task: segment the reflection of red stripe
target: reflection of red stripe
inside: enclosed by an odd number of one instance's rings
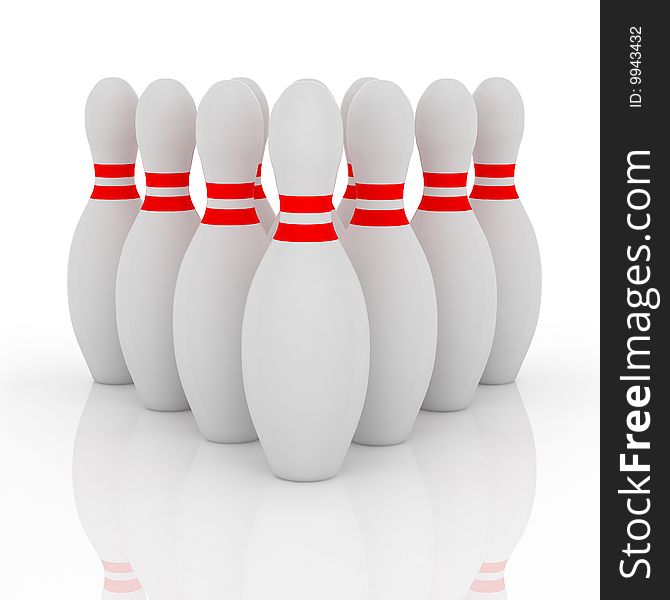
[[[134,177],[135,169],[135,163],[131,164],[94,164],[95,177],[108,178],[119,178]]]
[[[515,164],[480,164],[474,163],[475,177],[496,178],[503,178],[514,177],[515,168]]]
[[[260,184],[254,186],[253,194],[253,198],[256,200],[260,200],[266,198],[266,196],[263,188]]]
[[[103,567],[107,572],[114,573],[130,573],[133,571],[132,567],[130,563],[115,563],[102,560]]]
[[[262,163],[259,163],[257,167],[256,177],[260,177],[261,175],[262,167]]]
[[[258,217],[254,208],[230,209],[225,209],[207,208],[202,220],[202,224],[215,225],[248,225],[260,223]]]
[[[356,186],[354,185],[347,185],[343,198],[351,200],[355,200],[357,197],[356,190]]]
[[[441,212],[447,212],[466,211],[471,209],[471,207],[467,196],[444,197],[442,196],[431,196],[423,195],[417,210]]]
[[[194,210],[194,207],[189,194],[184,196],[172,196],[168,197],[154,196],[146,196],[144,202],[141,207],[141,209],[147,211],[172,212]]]
[[[332,222],[315,224],[292,224],[280,222],[274,236],[274,240],[290,242],[324,242],[337,240],[338,238]]]
[[[369,210],[356,208],[353,214],[350,224],[364,226],[379,226],[383,227],[409,225],[404,209],[382,210]]]
[[[352,164],[348,163],[347,166],[348,177],[354,178],[353,169],[353,168]]]
[[[140,197],[135,185],[114,186],[110,185],[95,185],[90,199],[101,200],[120,200],[135,199]]]
[[[475,580],[471,585],[469,590],[480,593],[494,593],[503,591],[505,588],[504,578],[496,580]]]
[[[482,563],[482,564],[479,570],[480,573],[495,573],[500,572],[505,570],[507,560],[494,563]]]
[[[316,196],[288,196],[279,194],[280,204],[280,212],[293,213],[324,213],[334,210],[332,199],[332,195]]]
[[[143,589],[138,579],[126,580],[112,580],[105,578],[104,583],[104,589],[107,591],[117,593],[131,593]]]
[[[516,189],[514,185],[498,186],[478,185],[474,185],[470,195],[470,199],[491,200],[514,200],[519,198]]]
[[[465,187],[467,184],[467,173],[432,173],[424,172],[423,175],[425,187],[448,188],[459,187]]]
[[[185,187],[189,185],[189,178],[190,174],[189,172],[183,173],[146,173],[146,187],[167,188]]]
[[[356,195],[358,199],[373,200],[396,200],[403,199],[404,183],[394,184],[366,184],[356,183]]]
[[[253,197],[254,189],[254,182],[246,183],[237,183],[233,184],[227,183],[213,183],[207,182],[206,185],[207,193],[207,197],[211,199],[245,199]]]

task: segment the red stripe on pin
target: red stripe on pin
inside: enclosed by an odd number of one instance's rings
[[[350,200],[354,200],[357,198],[356,187],[355,185],[348,185],[345,191],[343,198],[346,199]]]
[[[91,195],[91,199],[98,200],[123,200],[136,199],[140,197],[135,185],[114,186],[112,185],[95,185]]]
[[[352,225],[385,227],[409,225],[404,209],[382,210],[371,210],[356,208],[353,214],[350,224]]]
[[[485,200],[514,200],[519,198],[516,189],[514,185],[499,186],[479,185],[474,185],[470,195],[470,199]]]
[[[494,178],[503,178],[514,177],[515,168],[515,164],[482,164],[474,163],[475,177]]]
[[[257,167],[256,177],[260,177],[261,176],[262,168],[262,163],[259,163]]]
[[[465,187],[467,184],[467,173],[432,173],[424,172],[423,175],[425,187],[446,188],[450,188]]]
[[[254,188],[253,196],[255,200],[261,200],[266,198],[266,196],[263,188],[262,185],[255,185]]]
[[[325,242],[337,240],[338,238],[332,222],[315,224],[293,224],[280,222],[274,236],[274,240],[290,242]]]
[[[131,164],[94,164],[95,177],[106,178],[123,178],[134,177],[135,171],[135,163]]]
[[[470,587],[471,591],[479,593],[495,593],[503,591],[505,588],[504,578],[496,580],[475,580]]]
[[[323,213],[330,212],[334,209],[332,201],[332,195],[316,196],[288,196],[279,194],[280,204],[280,212],[291,213]]]
[[[184,196],[146,196],[144,202],[141,207],[141,210],[147,211],[166,212],[174,212],[194,210],[194,207],[189,194]]]
[[[189,183],[190,172],[178,173],[152,173],[146,172],[146,187],[165,188],[172,188],[187,187]]]
[[[107,572],[114,573],[132,573],[133,569],[130,563],[115,563],[102,560],[103,567]]]
[[[259,220],[256,212],[254,208],[233,209],[225,209],[207,208],[202,220],[202,224],[230,226],[259,224]]]
[[[207,197],[211,199],[227,199],[232,200],[252,198],[254,197],[254,182],[244,183],[213,183],[207,182],[206,185],[207,193]]]
[[[354,178],[353,169],[353,168],[352,164],[348,163],[347,166],[348,177]]]
[[[437,212],[455,212],[472,210],[467,195],[451,197],[437,196],[431,196],[423,195],[417,210]]]
[[[364,184],[356,182],[356,196],[358,199],[371,200],[400,200],[403,198],[404,188],[404,183],[394,184]]]
[[[104,590],[115,593],[131,593],[143,589],[138,579],[126,580],[112,580],[105,578],[104,583]]]

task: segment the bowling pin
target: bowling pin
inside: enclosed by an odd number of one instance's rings
[[[435,364],[423,407],[427,410],[448,411],[463,409],[471,403],[491,349],[496,319],[496,289],[494,265],[487,241],[468,201],[466,188],[468,171],[477,130],[477,116],[473,97],[459,81],[443,79],[430,84],[417,105],[415,131],[424,175],[424,195],[412,221],[412,226],[429,262],[435,285],[438,307],[438,338]]]
[[[134,386],[110,387],[93,383],[77,429],[74,446],[72,471],[74,496],[79,518],[88,538],[101,559],[104,571],[103,600],[123,598],[127,600],[143,600],[146,596],[129,560],[122,540],[120,512],[121,479],[124,462],[134,429],[142,410]]]
[[[350,104],[357,92],[367,83],[376,79],[369,77],[365,77],[357,80],[350,86],[344,96],[340,107],[343,125],[343,143],[347,166],[348,183],[344,195],[337,208],[337,212],[345,229],[349,226],[356,204],[356,195],[355,180],[353,170],[350,159],[350,153],[347,140],[347,117]]]
[[[534,230],[517,194],[514,182],[515,165],[524,127],[524,107],[518,91],[510,81],[502,78],[493,78],[483,81],[474,93],[478,119],[478,130],[474,153],[475,183],[470,195],[470,202],[489,244],[495,267],[497,286],[497,314],[495,332],[490,355],[480,382],[487,384],[503,384],[515,381],[534,334],[539,314],[541,294],[541,266],[538,246]]]
[[[135,111],[138,97],[128,83],[121,79],[106,78],[97,83],[88,97],[85,112],[85,127],[95,169],[95,186],[74,233],[69,256],[67,283],[70,314],[74,332],[93,379],[99,383],[116,384],[133,383],[121,350],[117,326],[115,296],[116,276],[122,247],[141,204],[134,180],[137,145],[135,133]]]
[[[480,386],[472,406],[473,415],[484,444],[488,466],[488,478],[490,503],[485,558],[467,596],[467,600],[502,600],[506,598],[504,575],[506,563],[523,534],[532,511],[535,491],[536,473],[536,457],[533,433],[516,383],[496,387]]]
[[[363,86],[352,102],[347,116],[348,142],[356,179],[357,205],[343,241],[363,288],[370,322],[370,375],[365,405],[354,438],[356,442],[374,445],[389,445],[404,442],[409,435],[428,388],[435,359],[437,332],[437,308],[434,284],[427,259],[407,219],[403,205],[403,189],[414,142],[414,120],[411,104],[399,87],[390,81],[372,81]]]
[[[263,188],[261,179],[262,165],[268,134],[269,114],[269,109],[267,100],[261,88],[254,80],[243,77],[238,77],[233,79],[241,82],[249,87],[256,97],[260,105],[263,116],[263,143],[260,151],[255,181],[254,192],[254,205],[261,224],[267,233],[270,231],[276,218],[276,215],[266,196]]]
[[[264,143],[263,115],[257,98],[249,87],[239,80],[220,81],[211,87],[200,103],[196,120],[197,145],[207,185],[207,210],[184,256],[177,280],[174,297],[174,339],[176,360],[180,378],[200,431],[209,441],[236,443],[257,439],[247,406],[243,387],[240,348],[242,318],[251,280],[267,247],[267,236],[256,213],[253,188],[258,156]]]
[[[340,114],[332,95],[321,85],[314,82],[297,82],[287,88],[274,106],[270,121],[269,148],[281,202],[280,223],[252,281],[244,315],[242,331],[242,362],[244,382],[250,412],[266,456],[274,473],[281,478],[304,481],[326,479],[335,475],[341,466],[360,416],[368,380],[369,358],[369,329],[365,302],[357,276],[336,234],[332,220],[332,195],[342,150],[342,130]]]
[[[184,410],[189,408],[177,371],[173,339],[173,300],[177,274],[184,254],[200,221],[189,196],[189,175],[195,144],[195,125],[196,109],[192,98],[182,84],[174,80],[163,79],[153,82],[143,93],[138,103],[136,118],[137,137],[146,176],[147,193],[139,214],[128,235],[120,257],[117,281],[116,297],[119,337],[125,358],[141,399],[149,409],[166,411]]]

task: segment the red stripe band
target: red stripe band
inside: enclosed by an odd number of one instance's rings
[[[141,207],[141,210],[163,212],[174,212],[194,210],[194,207],[189,194],[184,196],[146,196],[144,202]]]
[[[274,236],[274,240],[289,242],[325,242],[337,240],[338,238],[332,222],[315,224],[293,224],[280,222]]]
[[[504,571],[506,566],[506,561],[502,561],[494,563],[482,563],[479,572],[482,573],[496,573]]]
[[[353,168],[352,164],[348,163],[347,166],[348,177],[354,178],[353,169]]]
[[[474,163],[475,177],[496,178],[503,178],[514,177],[515,168],[515,164],[480,164]]]
[[[332,201],[332,195],[318,196],[287,196],[279,194],[280,204],[280,212],[291,213],[323,213],[330,212],[334,209]]]
[[[514,185],[497,186],[479,185],[474,185],[470,195],[470,199],[487,200],[514,200],[519,198],[516,189]]]
[[[464,195],[460,196],[447,197],[443,196],[431,196],[423,195],[417,210],[440,212],[454,212],[471,210],[471,206],[469,202],[468,197]]]
[[[494,580],[475,580],[472,584],[470,588],[471,591],[479,593],[495,593],[503,591],[505,589],[505,585],[504,578]]]
[[[343,198],[346,199],[350,200],[354,200],[357,198],[356,187],[355,185],[347,185]]]
[[[135,185],[125,185],[121,186],[105,185],[95,185],[91,195],[91,199],[98,200],[123,200],[136,199],[140,197]]]
[[[224,225],[229,226],[258,224],[259,220],[255,208],[229,209],[206,208],[202,221],[203,224],[214,225]]]
[[[189,185],[189,178],[190,174],[189,172],[179,173],[150,173],[146,172],[146,187],[165,188],[172,188],[185,187]]]
[[[353,214],[350,224],[362,226],[375,226],[384,227],[409,225],[409,223],[404,209],[380,210],[372,210],[356,208]]]
[[[126,580],[111,580],[105,577],[104,584],[104,590],[115,593],[131,593],[143,589],[138,579]]]
[[[467,173],[432,173],[424,172],[423,175],[425,187],[446,188],[452,188],[465,187],[467,184]]]
[[[404,187],[404,183],[394,184],[364,184],[356,182],[356,196],[358,199],[371,200],[401,200],[403,197]]]
[[[256,177],[260,177],[261,176],[262,168],[262,163],[259,163],[257,167]]]
[[[132,573],[133,569],[130,563],[115,563],[102,560],[103,567],[107,572],[114,573]]]
[[[131,164],[94,164],[95,177],[106,178],[121,178],[134,177],[135,171],[135,163]]]
[[[253,199],[258,200],[265,199],[266,197],[264,190],[261,184],[254,186],[253,195]]]
[[[253,198],[254,196],[254,182],[244,183],[214,183],[206,182],[207,198],[214,199],[233,200]]]

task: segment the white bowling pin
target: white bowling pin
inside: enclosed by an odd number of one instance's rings
[[[211,441],[233,443],[257,439],[247,406],[243,385],[240,349],[242,319],[249,286],[267,246],[267,235],[259,221],[254,205],[253,190],[258,155],[264,142],[263,118],[259,102],[249,87],[239,80],[217,82],[206,94],[200,104],[196,121],[197,145],[207,185],[207,210],[184,256],[177,280],[174,298],[174,334],[175,352],[180,379],[199,428],[204,437]]]
[[[259,85],[253,79],[242,77],[233,78],[246,84],[251,90],[259,101],[263,116],[263,124],[264,130],[262,147],[260,151],[256,175],[254,190],[254,205],[260,221],[266,232],[270,231],[276,219],[276,215],[265,194],[262,184],[261,176],[263,159],[268,135],[269,115],[269,109],[266,97]]]
[[[74,233],[69,256],[67,283],[70,315],[76,337],[93,379],[99,383],[116,384],[133,383],[121,350],[117,326],[115,296],[116,276],[122,247],[141,204],[134,180],[137,145],[135,133],[135,115],[137,96],[128,83],[121,79],[107,78],[97,83],[88,97],[85,112],[85,127],[95,169],[95,186]]]
[[[259,266],[250,288],[242,327],[242,366],[248,404],[255,427],[273,472],[281,478],[308,481],[333,477],[339,470],[359,419],[367,386],[369,363],[369,329],[364,297],[356,274],[336,234],[331,217],[333,188],[342,151],[342,129],[339,111],[330,93],[315,82],[298,82],[288,87],[274,106],[270,122],[269,148],[281,201],[280,224]]]
[[[435,364],[423,407],[427,410],[442,411],[460,410],[470,404],[489,356],[495,328],[496,308],[496,289],[494,265],[486,238],[468,202],[466,186],[469,167],[477,130],[477,114],[472,94],[457,80],[442,79],[430,84],[417,105],[415,130],[424,176],[424,195],[412,221],[412,226],[429,262],[435,285],[438,307],[438,338]]]
[[[354,439],[357,443],[388,445],[404,442],[409,435],[426,393],[435,359],[437,332],[437,308],[434,284],[427,259],[407,219],[403,205],[403,189],[414,141],[414,122],[411,104],[399,87],[390,81],[372,81],[363,86],[354,98],[349,109],[347,123],[349,148],[356,178],[357,206],[343,241],[363,288],[370,322],[370,377],[364,409]]]
[[[122,539],[120,513],[121,476],[127,450],[142,408],[134,386],[110,387],[93,383],[78,427],[74,445],[72,474],[74,495],[79,518],[88,538],[102,561],[104,572],[103,600],[119,599],[130,600],[143,600],[146,596],[129,560]]]
[[[166,413],[145,410],[141,414],[129,445],[121,478],[121,492],[120,509],[123,543],[129,559],[149,598],[164,600],[181,600],[178,581],[177,530],[180,514],[182,492],[199,443],[202,439],[198,433],[191,412]]]
[[[141,399],[149,409],[166,411],[185,410],[188,406],[177,371],[173,339],[173,301],[176,279],[183,256],[199,223],[199,218],[192,204],[188,189],[190,167],[195,146],[195,125],[196,109],[192,98],[182,84],[174,80],[162,79],[154,82],[146,89],[138,102],[136,120],[137,137],[146,176],[147,192],[139,214],[128,235],[122,251],[118,270],[116,296],[119,337],[125,358]]]
[[[349,226],[356,204],[356,195],[355,180],[352,165],[350,159],[350,153],[347,140],[347,117],[350,104],[357,92],[367,83],[376,79],[369,77],[364,77],[353,82],[346,92],[343,98],[340,109],[343,123],[343,143],[347,166],[348,183],[344,195],[337,208],[337,212],[345,229]]]
[[[514,183],[515,165],[524,127],[524,107],[518,91],[510,81],[502,78],[493,78],[483,81],[474,93],[478,119],[478,133],[473,155],[475,165],[475,183],[470,195],[470,202],[489,243],[495,267],[497,286],[497,318],[492,348],[481,382],[487,384],[506,384],[515,380],[533,338],[539,314],[541,294],[541,268],[539,250],[534,230],[520,201]]]
[[[523,534],[531,513],[534,499],[536,478],[536,457],[533,433],[516,384],[509,384],[496,387],[480,386],[471,409],[485,447],[489,469],[488,477],[490,502],[485,558],[467,596],[467,600],[502,600],[506,599],[504,573],[507,561]]]

